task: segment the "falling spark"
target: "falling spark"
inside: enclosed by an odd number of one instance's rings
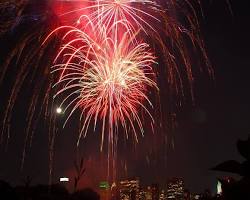
[[[128,126],[133,130],[135,140],[138,142],[137,127],[143,135],[144,132],[142,122],[139,113],[140,108],[146,112],[153,122],[153,118],[147,106],[142,103],[146,101],[151,108],[153,106],[146,94],[148,88],[158,88],[154,81],[153,64],[156,64],[155,58],[149,50],[149,44],[143,43],[135,44],[131,42],[134,38],[127,32],[124,34],[120,43],[115,43],[112,39],[107,36],[107,30],[103,28],[102,38],[98,38],[95,34],[91,37],[79,29],[65,26],[57,29],[56,31],[63,29],[68,29],[64,35],[63,39],[74,38],[63,45],[56,58],[52,73],[59,74],[59,78],[54,87],[59,88],[54,97],[64,96],[60,108],[63,106],[65,113],[69,113],[65,123],[67,122],[72,115],[77,109],[81,109],[81,115],[80,119],[83,120],[83,126],[79,135],[78,144],[81,137],[86,136],[91,120],[94,122],[94,130],[99,119],[102,123],[102,132],[101,149],[102,149],[105,136],[106,125],[108,124],[109,143],[114,144],[114,130],[118,130],[119,122],[124,129],[128,138]],[[64,58],[62,63],[57,62],[60,57]]]
[[[65,16],[75,13],[80,14],[76,22],[79,26],[83,24],[83,29],[87,29],[89,25],[93,26],[94,25],[97,29],[100,25],[108,28],[112,27],[116,40],[120,32],[125,29],[132,35],[137,32],[138,29],[140,29],[147,33],[147,29],[150,29],[156,31],[151,22],[161,22],[155,15],[155,13],[163,11],[161,7],[155,1],[147,0],[90,0],[84,1],[87,5],[85,5],[77,9],[71,10],[62,14]],[[118,23],[118,22],[122,22],[122,25]]]
[[[127,138],[131,135],[137,142],[139,138],[139,133],[144,134],[143,117],[146,112],[151,120],[150,125],[154,129],[154,115],[160,115],[160,121],[158,125],[163,131],[166,118],[162,116],[162,101],[157,99],[155,107],[160,111],[152,114],[152,105],[148,90],[158,90],[159,99],[164,95],[160,92],[168,88],[168,100],[174,94],[183,97],[185,87],[189,88],[193,97],[192,85],[194,80],[192,55],[195,54],[203,57],[209,74],[213,73],[208,60],[203,42],[200,36],[198,20],[192,3],[188,0],[181,1],[177,0],[166,1],[164,7],[152,0],[88,0],[84,1],[86,5],[66,12],[60,16],[66,24],[57,28],[48,35],[40,50],[39,48],[43,35],[47,35],[49,22],[56,22],[44,10],[42,15],[26,15],[27,1],[21,0],[20,5],[15,3],[11,4],[0,3],[0,10],[7,15],[2,16],[0,35],[12,35],[20,25],[22,21],[27,21],[35,26],[20,37],[8,54],[0,69],[0,82],[2,86],[6,77],[14,64],[18,65],[15,81],[11,87],[10,93],[3,116],[0,140],[1,144],[8,141],[11,136],[10,132],[14,107],[26,85],[27,79],[32,88],[27,115],[27,124],[22,163],[23,164],[27,146],[31,146],[33,135],[40,118],[48,122],[50,172],[51,176],[56,126],[55,113],[66,115],[65,125],[76,110],[81,111],[80,118],[82,125],[78,140],[78,145],[81,137],[85,137],[92,124],[96,128],[100,123],[102,128],[101,150],[106,136],[113,152],[116,144],[118,128],[122,127],[125,131]],[[63,43],[56,56],[53,67],[49,69],[50,57],[57,48],[55,42],[47,42],[55,33],[66,30],[62,38],[58,37]],[[72,19],[73,13],[78,14],[73,22],[66,19]],[[16,12],[6,12],[14,7]],[[35,78],[38,74],[40,76],[39,80]],[[174,104],[180,104],[177,100]],[[50,98],[54,94],[54,99]]]

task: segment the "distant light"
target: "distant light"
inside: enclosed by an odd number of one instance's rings
[[[114,181],[111,186],[111,190],[116,187],[117,187],[116,183]]]
[[[218,181],[217,186],[217,193],[218,195],[222,194],[222,185],[220,181]]]
[[[198,200],[199,198],[200,200],[200,195],[195,195],[194,199]]]
[[[99,188],[102,189],[109,189],[109,183],[107,181],[103,181],[99,183]]]
[[[62,112],[62,110],[59,106],[56,110],[57,114],[61,114]]]
[[[61,177],[63,178],[60,178],[60,182],[69,182],[69,178],[65,177]]]

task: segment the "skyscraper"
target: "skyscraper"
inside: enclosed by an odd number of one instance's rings
[[[103,181],[99,183],[99,189],[100,199],[103,200],[109,200],[111,195],[110,192],[110,187],[108,182],[107,181]]]
[[[152,184],[151,188],[152,194],[152,200],[159,200],[159,185],[157,184]]]
[[[165,200],[166,198],[165,190],[161,190],[161,191],[159,195],[159,200]]]
[[[120,191],[120,200],[139,200],[139,179],[133,179],[129,180],[126,180],[120,181],[119,189]]]
[[[170,200],[183,200],[184,198],[184,181],[180,178],[174,178],[169,181],[168,180],[167,189],[167,199]]]
[[[139,193],[139,200],[152,200],[152,191],[151,186],[146,186],[148,187],[141,187]]]
[[[152,188],[149,186],[148,186],[145,191],[145,199],[148,200],[152,200]]]

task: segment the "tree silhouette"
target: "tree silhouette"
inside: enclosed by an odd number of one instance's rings
[[[72,194],[71,199],[72,200],[100,200],[100,198],[99,194],[95,192],[95,191],[90,188],[85,188],[85,189],[78,191],[76,191],[76,192]]]
[[[83,156],[80,160],[80,161],[79,163],[76,159],[74,162],[75,169],[76,171],[76,175],[74,179],[74,191],[76,191],[78,186],[79,182],[86,170],[86,168],[84,166],[84,161]]]

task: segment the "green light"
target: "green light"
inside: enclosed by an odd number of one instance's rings
[[[106,181],[102,181],[101,183],[100,181],[99,188],[104,189],[108,189],[109,187],[109,183]]]

